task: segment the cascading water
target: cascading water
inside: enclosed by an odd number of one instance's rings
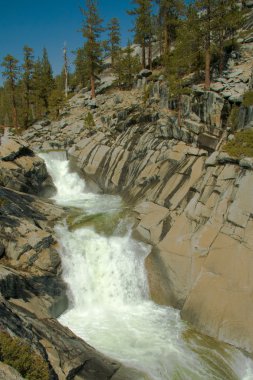
[[[61,246],[61,254],[64,278],[69,287],[70,309],[59,318],[60,322],[97,349],[129,366],[142,370],[146,375],[141,379],[158,380],[253,380],[252,362],[239,351],[233,348],[196,333],[191,328],[181,321],[178,311],[168,307],[158,306],[150,300],[144,262],[150,250],[149,246],[134,240],[131,236],[131,225],[127,219],[118,220],[118,225],[110,235],[97,232],[92,226],[80,223],[77,228],[70,228],[66,222],[55,227]],[[117,216],[122,206],[120,197],[88,193],[84,181],[76,174],[69,171],[68,162],[61,153],[42,154],[57,189],[57,193],[54,199],[59,204],[79,209],[79,218],[82,213],[85,220],[87,215],[94,215],[94,222],[103,215],[108,217],[102,219],[106,225]]]

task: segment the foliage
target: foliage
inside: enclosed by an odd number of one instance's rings
[[[84,87],[86,86],[89,79],[89,75],[86,64],[86,57],[84,48],[79,48],[74,52],[75,54],[75,58],[74,62],[75,68],[75,80],[76,84],[81,84],[83,88]]]
[[[84,119],[84,127],[89,130],[92,130],[95,126],[95,122],[93,116],[91,112],[88,112]]]
[[[239,107],[235,105],[233,105],[233,106],[230,113],[228,118],[227,125],[231,130],[231,131],[235,131],[237,128],[239,120]]]
[[[177,29],[181,23],[181,20],[184,13],[184,0],[155,0],[159,6],[160,33],[162,38],[164,39],[164,53],[165,55],[169,53],[169,48],[171,44],[176,38]]]
[[[17,59],[10,55],[6,55],[8,56],[5,56],[3,61],[1,65],[4,69],[3,73],[2,74],[6,79],[6,87],[7,93],[9,93],[10,98],[10,102],[12,110],[12,114],[13,126],[18,129],[18,121],[17,102],[16,98],[17,86],[17,82],[19,78],[20,70]]]
[[[131,88],[133,86],[134,80],[134,76],[139,72],[141,67],[140,64],[138,57],[135,57],[131,54],[133,54],[133,50],[131,46],[129,41],[126,49],[122,50],[119,53],[116,58],[115,65],[115,71],[117,78],[117,84],[120,88],[125,89]]]
[[[151,67],[152,64],[151,59],[151,55],[152,43],[151,45],[153,31],[152,14],[152,0],[133,0],[132,2],[137,6],[132,10],[128,11],[128,14],[135,16],[135,22],[133,30],[135,34],[134,39],[135,42],[141,45],[142,49],[142,65],[144,69],[146,66],[146,52],[145,50],[148,45],[149,49],[149,66]]]
[[[48,367],[46,363],[39,355],[34,352],[30,346],[19,338],[13,338],[3,332],[0,332],[0,360],[16,369],[24,378],[31,380],[49,380],[49,372]]]
[[[54,89],[51,93],[48,100],[49,106],[49,110],[50,118],[54,120],[55,120],[59,117],[59,113],[60,109],[64,106],[66,98],[65,99],[63,91],[58,89]]]
[[[249,106],[253,106],[253,90],[249,90],[251,91],[247,91],[244,95],[243,99],[243,103],[242,104],[247,107]]]
[[[100,39],[100,35],[103,30],[101,25],[103,20],[99,17],[98,13],[97,4],[95,0],[86,0],[86,9],[81,8],[81,11],[84,17],[82,32],[85,39],[84,50],[84,55],[85,63],[87,68],[87,72],[91,82],[91,94],[93,99],[95,96],[95,77],[97,73],[101,70],[101,62],[102,48]]]
[[[148,84],[147,84],[144,86],[142,99],[143,101],[144,106],[146,106],[151,94],[152,88],[152,84],[150,83]]]
[[[23,89],[23,101],[24,105],[23,110],[23,119],[21,125],[23,125],[26,129],[32,120],[31,106],[31,95],[33,87],[32,83],[32,79],[34,68],[34,62],[33,49],[27,46],[24,46],[23,50],[24,56],[24,62],[22,66],[23,70],[22,79],[22,83],[21,85]]]
[[[236,133],[235,135],[235,139],[231,141],[227,142],[227,143],[223,148],[223,150],[232,156],[240,158],[243,157],[253,157],[253,130],[251,129],[247,129]]]
[[[120,49],[120,43],[121,39],[120,32],[120,27],[119,20],[116,18],[112,18],[108,24],[107,29],[108,27],[109,35],[109,39],[108,43],[109,47],[109,51],[111,56],[112,67],[114,67],[115,60],[118,53]]]

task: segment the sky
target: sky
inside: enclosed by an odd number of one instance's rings
[[[1,11],[0,22],[0,63],[5,55],[10,54],[22,62],[22,58],[23,54],[22,49],[25,44],[33,48],[35,57],[41,56],[43,47],[47,48],[50,61],[54,70],[54,74],[58,74],[61,70],[63,65],[62,50],[65,41],[66,42],[70,61],[75,58],[70,52],[83,45],[83,41],[82,33],[79,31],[82,25],[82,15],[80,11],[80,6],[84,7],[86,1],[82,0],[0,0],[0,7]],[[126,10],[132,9],[131,0],[98,0],[100,16],[104,19],[104,25],[114,16],[120,19],[123,46],[129,37],[129,30],[133,25],[133,17],[127,15]],[[2,82],[2,78],[0,74],[0,85]]]

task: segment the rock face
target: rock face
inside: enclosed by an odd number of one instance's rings
[[[153,244],[154,248],[147,261],[152,296],[156,301],[181,308],[183,318],[189,321],[202,332],[245,349],[249,352],[253,352],[253,339],[251,297],[253,289],[252,263],[253,199],[252,195],[253,177],[252,171],[239,164],[239,160],[234,160],[225,154],[216,152],[208,158],[205,150],[191,147],[184,143],[166,139],[155,126],[138,127],[133,126],[125,132],[118,135],[114,142],[101,132],[81,140],[70,152],[83,172],[97,182],[104,191],[124,194],[127,199],[139,203],[135,209],[139,214],[138,234],[148,242]]]
[[[29,148],[27,144],[21,140],[17,141],[10,139],[0,145],[0,185],[10,188],[17,191],[25,192],[31,194],[36,194],[39,192],[53,191],[54,187],[51,179],[47,172],[45,164],[42,159],[34,155],[33,151]]]

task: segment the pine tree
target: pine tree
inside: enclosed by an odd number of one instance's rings
[[[32,79],[32,84],[33,88],[32,99],[31,104],[32,102],[32,107],[33,119],[42,117],[44,112],[45,112],[45,105],[43,99],[43,86],[44,88],[42,81],[42,63],[40,58],[38,58],[35,63],[34,65],[34,69]]]
[[[50,118],[54,120],[58,119],[60,111],[60,110],[64,105],[65,103],[64,92],[57,88],[52,90],[49,96],[48,102],[49,106],[49,110]]]
[[[67,51],[66,44],[64,44],[63,52],[64,62],[63,73],[64,71],[64,88],[65,96],[67,99],[68,95],[68,88],[69,72],[68,64]]]
[[[40,96],[43,100],[46,111],[48,110],[49,101],[48,100],[51,92],[54,88],[54,81],[52,68],[48,58],[48,54],[46,48],[44,48],[41,63],[41,85],[40,83],[41,91]]]
[[[134,29],[135,35],[135,42],[141,45],[142,51],[142,65],[144,69],[146,66],[146,47],[148,46],[149,51],[148,52],[148,62],[150,69],[152,66],[152,36],[153,32],[152,27],[152,0],[134,0],[132,1],[137,7],[133,10],[128,11],[128,14],[136,16]]]
[[[120,49],[120,43],[121,39],[120,32],[120,27],[119,20],[116,18],[112,18],[108,24],[107,29],[108,27],[109,35],[109,50],[111,57],[112,68],[113,66],[114,68],[115,59]]]
[[[6,83],[7,87],[10,92],[12,110],[13,118],[12,116],[13,122],[13,126],[18,129],[18,124],[17,103],[16,96],[17,84],[20,74],[20,70],[18,66],[18,60],[11,55],[6,55],[1,65],[3,68],[4,66],[4,70],[2,74],[6,79]]]
[[[199,77],[203,68],[204,56],[204,49],[203,42],[201,37],[199,25],[198,21],[199,17],[196,8],[191,4],[186,11],[186,16],[177,27],[175,43],[174,44],[174,49],[170,53],[165,55],[164,64],[165,62],[165,69],[166,71],[170,70],[170,65],[173,71],[177,66],[177,71],[179,72],[179,76],[183,76],[192,73],[197,73]]]
[[[161,29],[164,40],[164,55],[168,55],[170,50],[171,43],[175,40],[176,36],[176,32],[183,14],[184,14],[184,0],[157,0],[159,7],[159,18],[161,26]]]
[[[242,26],[243,20],[243,16],[244,12],[242,12],[238,6],[238,0],[220,0],[217,6],[217,14],[222,15],[222,17],[217,17],[216,22],[215,29],[213,33],[215,41],[217,48],[219,59],[219,73],[221,74],[223,70],[224,66],[225,43],[230,43],[231,46],[235,45],[234,37],[237,30]]]
[[[134,57],[130,42],[128,42],[128,44],[126,48],[121,50],[118,54],[115,60],[115,71],[117,78],[117,83],[119,87],[124,88],[130,88],[133,86],[134,80],[135,75],[139,72],[140,68],[140,63],[138,57]]]
[[[224,42],[232,31],[235,31],[239,24],[241,18],[240,15],[241,14],[235,0],[196,0],[196,6],[198,18],[197,17],[196,22],[199,26],[200,39],[202,40],[202,44],[205,54],[205,89],[210,90],[211,74],[211,66],[212,50],[219,48],[220,60],[223,63]]]
[[[24,98],[24,118],[23,123],[25,128],[28,127],[31,118],[30,113],[31,98],[32,86],[32,79],[34,67],[34,64],[33,49],[27,46],[24,46],[23,50],[24,56],[24,62],[22,66],[23,70],[22,78],[22,82],[24,90],[23,94]]]
[[[84,48],[79,48],[74,52],[75,56],[74,65],[75,65],[75,69],[74,74],[75,72],[75,80],[76,84],[81,84],[83,88],[84,87],[86,86],[89,79],[88,71],[86,65],[86,57],[85,53]]]
[[[91,87],[91,97],[95,99],[95,78],[101,67],[101,44],[99,40],[100,35],[103,30],[102,25],[101,27],[102,21],[98,15],[97,4],[96,0],[86,0],[86,9],[81,8],[81,11],[84,17],[84,20],[82,30],[83,35],[86,41],[84,45],[84,50],[85,58],[87,69],[89,75]]]

